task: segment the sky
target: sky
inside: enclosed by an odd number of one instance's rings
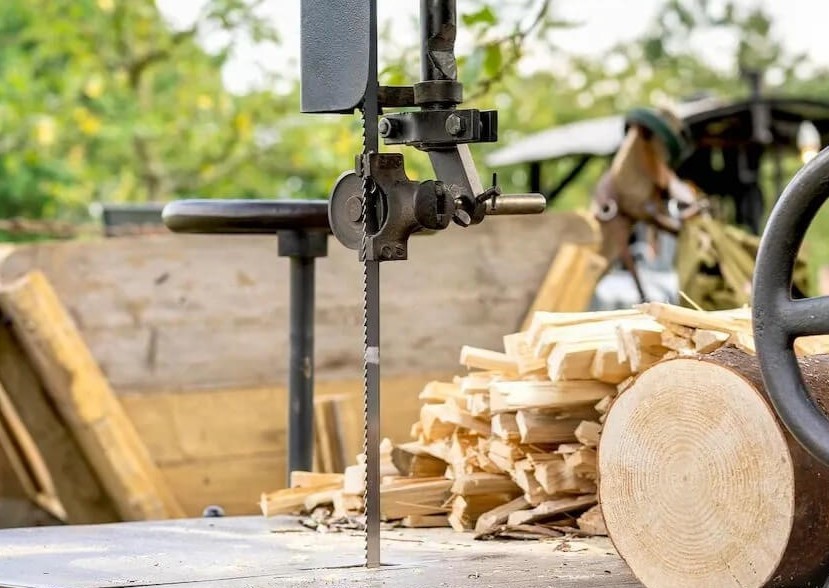
[[[596,54],[616,44],[639,36],[652,20],[663,0],[553,0],[556,16],[580,24],[574,28],[556,31],[555,42],[565,51],[580,54]],[[243,43],[237,47],[235,57],[224,71],[225,83],[231,91],[242,91],[261,82],[260,67],[274,68],[290,77],[298,76],[300,0],[267,0],[262,13],[273,18],[284,42],[278,49],[267,49]],[[829,65],[829,44],[826,39],[826,27],[829,22],[829,0],[736,0],[741,4],[751,5],[760,1],[774,18],[776,33],[793,52],[807,52],[816,63]],[[378,0],[380,26],[390,26],[398,43],[417,44],[418,28],[414,24],[419,6],[419,0]],[[184,27],[194,19],[205,0],[157,0],[160,9],[173,25]],[[734,53],[729,48],[733,40],[723,36],[696,38],[697,49],[713,64],[724,68],[732,66],[723,57]],[[549,57],[533,51],[521,66],[526,70],[544,68]],[[222,39],[208,37],[203,40],[206,48]],[[462,11],[465,0],[459,0],[459,6]]]

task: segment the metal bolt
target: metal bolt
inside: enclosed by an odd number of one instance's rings
[[[454,219],[460,226],[464,227],[468,227],[471,225],[472,219],[468,212],[464,210],[457,210],[454,215]]]
[[[381,249],[381,257],[386,260],[391,259],[393,255],[393,251],[392,247],[388,245],[384,245]]]
[[[347,214],[350,221],[354,223],[360,222],[363,216],[362,205],[362,199],[357,196],[351,196],[346,203]]]
[[[378,132],[380,136],[385,138],[392,134],[393,126],[390,120],[386,118],[382,118],[378,124]]]
[[[404,246],[400,244],[399,244],[395,246],[395,256],[399,259],[401,259],[405,257],[405,253],[406,253]]]
[[[445,125],[445,129],[448,134],[452,136],[457,136],[464,132],[464,121],[456,114],[451,114],[446,120]]]

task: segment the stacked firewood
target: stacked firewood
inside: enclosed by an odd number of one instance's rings
[[[713,313],[652,302],[631,310],[581,313],[537,313],[526,331],[505,336],[502,351],[463,347],[459,362],[469,371],[450,382],[431,382],[421,391],[421,417],[412,427],[413,441],[396,446],[384,441],[382,460],[381,510],[384,520],[411,527],[450,526],[459,531],[473,530],[480,536],[511,535],[606,534],[597,499],[596,450],[604,416],[619,391],[629,385],[636,375],[663,358],[710,352],[729,344],[753,353],[749,308]],[[361,458],[341,476],[294,473],[293,488],[262,496],[262,509],[266,516],[298,511],[315,514],[314,520],[355,518],[361,512],[365,467]],[[801,340],[809,353],[826,344],[824,339]]]

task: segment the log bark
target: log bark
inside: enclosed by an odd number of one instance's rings
[[[763,386],[757,359],[729,346],[709,355],[664,361],[643,372],[617,399],[606,416],[599,447],[600,498],[610,538],[636,575],[647,588],[712,587],[728,588],[822,586],[829,571],[829,469],[813,458],[786,432],[774,413]],[[829,355],[801,359],[804,379],[818,405],[825,409],[829,400]]]

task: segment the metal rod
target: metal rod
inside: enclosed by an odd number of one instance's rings
[[[313,467],[314,414],[313,409],[314,331],[315,257],[293,256],[290,260],[290,336],[289,392],[288,443],[288,475],[292,471],[311,471]]]
[[[421,68],[423,81],[433,81],[444,80],[453,81],[457,80],[457,65],[454,52],[457,26],[456,0],[421,0]]]

